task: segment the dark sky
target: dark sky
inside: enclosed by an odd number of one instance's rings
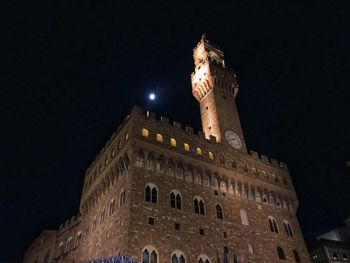
[[[190,76],[193,68],[192,51],[204,31],[209,39],[225,51],[226,64],[237,72],[240,89],[237,101],[248,147],[266,155],[288,163],[293,181],[300,200],[298,215],[306,240],[312,240],[319,234],[341,225],[344,219],[350,215],[350,170],[345,170],[344,163],[350,156],[350,42],[350,14],[348,1],[255,1],[228,1],[229,3],[204,2],[186,3],[163,1],[162,6],[151,2],[87,1],[40,1],[3,1],[1,5],[0,29],[0,109],[1,115],[0,158],[1,172],[0,195],[0,262],[19,262],[26,248],[42,229],[55,229],[68,218],[77,213],[85,170],[134,104],[200,129],[199,108],[191,93]],[[152,89],[158,93],[158,101],[152,104],[147,102],[146,95]]]

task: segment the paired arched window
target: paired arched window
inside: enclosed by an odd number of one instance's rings
[[[216,207],[216,215],[218,219],[223,219],[223,208],[220,206],[222,205],[216,204],[215,209]]]
[[[157,189],[155,185],[153,184],[147,184],[145,188],[145,200],[146,202],[157,203]]]
[[[181,251],[177,250],[173,252],[171,258],[171,262],[174,263],[186,263],[186,260],[183,253]]]
[[[244,225],[248,226],[249,224],[248,216],[246,211],[242,209],[240,211],[241,221],[242,225]]]
[[[277,247],[277,251],[279,259],[283,259],[282,260],[286,259],[284,251],[281,247]]]
[[[198,214],[205,215],[205,207],[204,202],[201,197],[196,197],[192,200],[194,201],[194,205],[195,213]]]
[[[170,203],[172,208],[182,209],[182,201],[181,194],[179,192],[174,190],[170,194]]]
[[[278,233],[279,233],[277,222],[272,216],[270,216],[268,217],[269,225],[271,232]]]
[[[286,233],[288,236],[293,237],[294,235],[291,225],[288,221],[285,220],[283,221]]]
[[[143,250],[142,257],[142,263],[157,263],[158,261],[158,256],[156,250],[152,247],[147,247]]]
[[[208,257],[209,256],[204,255],[200,255],[197,262],[200,263],[210,263],[210,261]]]
[[[299,254],[297,250],[293,250],[293,253],[295,261],[296,262],[298,263],[302,261],[301,260]]]
[[[125,190],[123,189],[120,194],[119,203],[119,207],[122,206],[125,202]]]

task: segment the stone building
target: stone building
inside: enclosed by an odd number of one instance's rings
[[[337,228],[323,234],[317,237],[317,241],[312,243],[309,248],[311,258],[313,263],[335,263],[346,262],[350,261],[350,217],[345,220],[345,227]]]
[[[298,200],[286,164],[252,151],[248,152],[235,102],[238,89],[235,73],[225,65],[223,52],[203,37],[193,51],[195,68],[191,78],[193,95],[199,101],[203,132],[195,133],[192,128],[177,122],[170,122],[168,118],[155,116],[153,112],[144,112],[135,106],[98,155],[86,172],[78,215],[62,224],[55,233],[55,241],[31,246],[24,257],[24,262],[89,262],[93,260],[124,256],[142,263],[214,263],[223,262],[224,252],[231,263],[235,258],[240,262],[310,262],[308,254],[296,215]],[[51,252],[48,261],[43,257]],[[44,231],[41,238],[47,238]]]

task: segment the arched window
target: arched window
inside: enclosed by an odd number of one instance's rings
[[[143,128],[142,129],[142,136],[144,137],[148,137],[149,135],[149,131],[147,129]]]
[[[281,247],[277,247],[277,251],[279,259],[283,259],[282,260],[286,259],[285,256],[284,251]]]
[[[179,165],[175,167],[175,175],[177,179],[183,179],[184,175],[184,170],[182,166],[180,165]]]
[[[197,147],[196,150],[197,155],[202,155],[202,151],[201,148]]]
[[[247,212],[245,210],[241,209],[240,211],[241,221],[242,225],[244,225],[248,226],[249,224],[248,215],[247,217]]]
[[[60,242],[58,247],[56,256],[59,257],[62,253],[63,246],[63,242]]]
[[[225,163],[225,159],[223,155],[221,154],[220,153],[219,158],[220,163],[224,164]]]
[[[172,147],[176,147],[176,140],[173,138],[170,139],[170,144]]]
[[[143,151],[140,150],[138,153],[136,160],[136,165],[140,167],[143,167],[144,163],[144,157],[145,159]]]
[[[302,261],[301,260],[299,254],[297,250],[293,250],[293,253],[295,261],[296,262],[298,263]]]
[[[205,215],[205,207],[204,202],[201,197],[195,197],[194,199],[194,203],[195,213],[198,214]]]
[[[163,136],[161,134],[157,133],[156,136],[156,140],[159,142],[163,142]]]
[[[115,202],[114,199],[112,199],[109,205],[108,214],[109,216],[113,215],[115,206]]]
[[[157,189],[155,185],[153,184],[147,184],[145,188],[145,200],[146,202],[157,203]]]
[[[182,252],[178,250],[177,250],[172,253],[171,262],[174,263],[186,263],[185,257],[184,256]]]
[[[171,207],[173,208],[182,209],[182,199],[180,193],[177,191],[173,190],[170,194],[170,199]]]
[[[125,202],[125,190],[123,190],[125,189],[121,190],[120,194],[119,203],[119,207],[123,205]]]
[[[158,256],[156,251],[153,247],[149,246],[148,246],[143,250],[142,257],[142,263],[157,263],[158,261]]]
[[[210,160],[214,160],[214,154],[213,153],[209,151],[208,153],[208,157]]]
[[[269,225],[271,232],[278,233],[279,233],[277,222],[272,216],[270,216],[268,217]]]
[[[294,233],[293,233],[291,225],[288,221],[285,220],[283,221],[286,233],[288,236],[293,237],[294,235]]]
[[[221,206],[222,205],[217,204],[216,207],[216,215],[218,219],[223,219],[223,210]]]
[[[79,231],[76,236],[75,241],[75,247],[78,247],[81,239],[82,232],[80,231]]]
[[[72,241],[72,237],[69,237],[66,243],[65,250],[64,252],[67,253],[71,248]]]

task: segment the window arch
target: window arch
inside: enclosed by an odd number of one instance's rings
[[[158,261],[158,254],[155,248],[151,246],[147,246],[143,249],[142,256],[142,263],[157,263]]]
[[[214,160],[214,154],[213,153],[209,151],[208,153],[208,157],[210,160]]]
[[[295,261],[296,262],[298,263],[301,262],[300,256],[297,250],[293,250],[293,253]]]
[[[178,191],[174,190],[172,192],[171,190],[170,197],[170,203],[172,208],[181,209],[182,209],[182,199],[181,195]]]
[[[216,215],[218,219],[223,219],[223,209],[221,205],[217,204],[216,203],[215,209],[216,207]]]
[[[172,255],[171,258],[171,262],[174,263],[186,263],[186,260],[184,255],[182,251],[178,250],[176,250],[170,255]]]
[[[63,242],[60,242],[58,247],[56,256],[59,257],[62,253],[63,246]]]
[[[288,221],[285,220],[283,221],[285,230],[287,235],[291,237],[295,236],[294,235],[291,225]]]
[[[66,243],[65,250],[64,252],[67,253],[71,248],[72,241],[72,237],[69,237]]]
[[[202,155],[202,149],[198,147],[196,149],[196,154],[198,155]]]
[[[145,200],[146,202],[157,203],[157,191],[158,193],[157,187],[153,184],[147,184],[145,187]]]
[[[119,207],[123,205],[125,202],[125,191],[123,188],[120,193],[119,202]]]
[[[277,247],[277,251],[279,259],[283,259],[282,260],[286,259],[284,251],[281,247]]]
[[[197,214],[205,215],[205,205],[203,199],[200,197],[196,197],[193,199],[195,211],[196,215]]]
[[[245,210],[241,209],[240,212],[242,226],[243,225],[249,226],[249,222],[247,212]]]
[[[211,262],[208,256],[207,256],[203,254],[201,254],[198,258],[197,262],[200,263],[210,263]]]
[[[75,245],[73,246],[78,247],[81,239],[82,232],[80,231],[79,231],[76,236],[75,241]]]
[[[268,217],[269,225],[271,232],[278,233],[279,233],[277,222],[272,216],[270,216]]]
[[[225,163],[225,159],[222,153],[221,155],[220,153],[219,158],[220,163],[224,164]]]

